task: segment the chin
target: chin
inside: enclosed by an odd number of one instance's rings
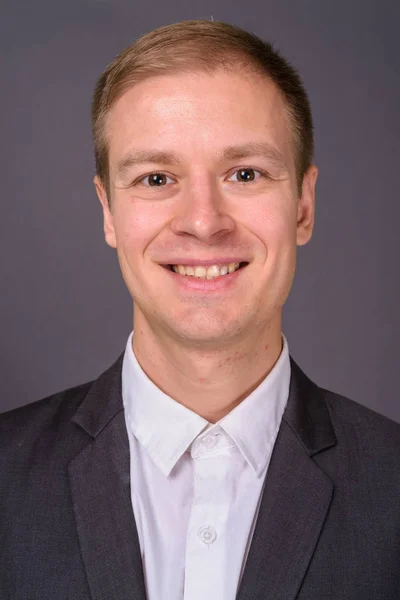
[[[202,344],[201,346],[219,344],[226,342],[233,341],[241,335],[241,333],[246,327],[246,323],[240,323],[240,319],[227,319],[227,316],[211,319],[205,317],[204,311],[200,311],[195,314],[187,315],[182,318],[175,318],[170,322],[169,327],[170,331],[180,340],[192,345]]]

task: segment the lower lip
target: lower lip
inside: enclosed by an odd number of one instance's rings
[[[208,292],[219,291],[227,289],[235,283],[242,272],[248,265],[240,268],[230,274],[223,275],[213,279],[205,279],[192,276],[182,275],[178,274],[171,270],[165,268],[165,269],[173,279],[182,289],[201,292]]]

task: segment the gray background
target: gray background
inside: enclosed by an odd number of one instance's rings
[[[400,47],[398,29],[400,13],[397,1],[368,0],[292,0],[202,1],[155,0],[151,2],[86,0],[18,2],[2,2],[0,20],[1,84],[0,104],[1,148],[1,217],[0,221],[1,283],[1,411],[27,403],[54,392],[94,378],[114,360],[123,349],[132,324],[131,300],[123,284],[115,254],[103,241],[101,211],[92,186],[93,168],[89,115],[91,95],[95,81],[106,64],[134,38],[158,26],[189,18],[211,18],[231,22],[274,42],[302,74],[312,102],[316,133],[316,162],[320,168],[317,195],[316,230],[310,245],[300,249],[296,280],[286,308],[284,329],[293,357],[317,383],[341,393],[400,421],[397,387],[399,320],[399,277],[397,232],[400,220],[398,185],[400,165]]]

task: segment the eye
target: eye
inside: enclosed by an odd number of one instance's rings
[[[235,171],[228,179],[228,181],[236,181],[240,183],[246,183],[254,181],[261,176],[263,176],[263,172],[250,168],[242,168]]]
[[[169,183],[174,181],[164,173],[160,172],[156,172],[145,176],[140,179],[138,182],[146,186],[155,187],[162,187]]]

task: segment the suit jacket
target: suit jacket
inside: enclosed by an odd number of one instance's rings
[[[271,460],[260,510],[242,581],[237,596],[238,600],[400,600],[400,426],[363,406],[315,386],[292,360],[292,373],[289,398]],[[138,537],[131,504],[128,442],[121,393],[122,356],[95,381],[65,391],[0,416],[0,600],[145,600],[145,588]]]

